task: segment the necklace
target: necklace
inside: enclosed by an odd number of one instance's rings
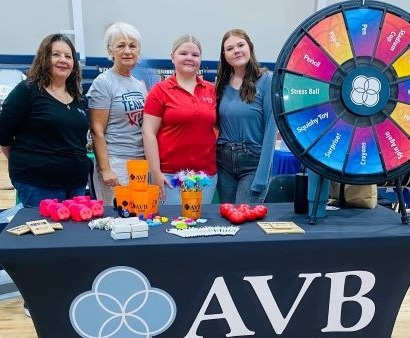
[[[53,97],[64,104],[65,104],[68,110],[71,110],[70,103],[70,97],[67,91],[64,88],[64,92],[58,92],[51,86],[48,88],[50,92],[51,91]]]

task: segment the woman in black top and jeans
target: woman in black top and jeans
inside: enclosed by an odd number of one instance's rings
[[[29,71],[27,79],[19,83],[10,93],[4,101],[0,115],[0,141],[1,149],[8,159],[9,165],[9,176],[24,207],[37,207],[42,199],[56,198],[60,201],[71,198],[77,195],[84,195],[90,166],[86,151],[87,133],[89,126],[86,110],[85,102],[80,90],[81,73],[75,49],[70,39],[61,34],[52,34],[43,39]],[[25,313],[30,316],[28,307],[24,304]]]

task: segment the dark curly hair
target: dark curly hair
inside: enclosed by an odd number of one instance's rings
[[[67,44],[71,50],[73,58],[73,69],[70,75],[66,80],[66,87],[67,91],[75,100],[82,100],[81,79],[81,72],[77,55],[74,45],[68,37],[62,34],[52,34],[45,37],[40,44],[36,55],[30,68],[27,73],[28,82],[37,84],[42,91],[52,83],[51,72],[52,67],[51,62],[52,44],[57,41],[61,41]]]

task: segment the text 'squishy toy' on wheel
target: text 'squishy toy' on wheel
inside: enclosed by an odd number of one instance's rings
[[[322,176],[338,182],[353,184],[374,184],[398,178],[410,171],[410,15],[397,7],[377,1],[346,1],[325,8],[304,21],[291,35],[278,56],[272,90],[275,118],[282,137],[292,152],[307,166]]]

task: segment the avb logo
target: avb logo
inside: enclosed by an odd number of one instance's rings
[[[353,79],[352,85],[352,89],[350,97],[353,102],[358,105],[363,105],[367,107],[372,107],[376,105],[379,101],[379,93],[381,89],[381,83],[377,78],[373,77],[367,77],[363,75],[360,75]]]
[[[142,338],[150,338],[167,331],[176,318],[177,309],[175,301],[166,291],[152,287],[146,277],[139,271],[130,267],[118,266],[104,271],[97,276],[90,290],[78,295],[72,302],[69,313],[72,326],[82,338],[100,338],[104,337],[117,338],[131,337]],[[311,288],[324,277],[330,281],[329,295],[327,307],[327,318],[323,318],[322,327],[318,328],[322,333],[355,333],[367,327],[372,321],[376,312],[376,305],[368,295],[374,288],[376,281],[375,275],[367,270],[333,272],[324,274],[317,272],[299,274],[297,277],[303,281],[294,300],[287,310],[281,309],[271,289],[273,275],[245,276],[236,282],[249,286],[266,317],[262,316],[260,320],[269,320],[273,336],[284,334],[296,311],[305,298],[312,296]],[[233,296],[223,276],[219,276],[214,279],[199,307],[195,304],[183,304],[197,309],[192,322],[186,324],[186,332],[180,332],[177,337],[186,338],[202,338],[198,333],[202,323],[224,320],[230,328],[227,337],[243,337],[256,335],[259,327],[251,327],[245,322]],[[348,305],[358,308],[356,320],[347,324],[342,321],[343,308]],[[347,279],[356,278],[359,282],[354,293],[345,294]],[[214,313],[210,310],[215,299],[219,306],[218,311]],[[192,295],[194,300],[197,295]],[[180,319],[186,321],[186,317]]]
[[[147,175],[136,175],[132,174],[129,176],[132,181],[142,182],[146,182],[147,180]]]
[[[376,308],[374,302],[366,296],[373,288],[375,284],[375,276],[367,271],[347,271],[345,272],[325,273],[324,277],[329,279],[331,284],[329,299],[327,321],[321,332],[356,332],[366,327],[374,317]],[[255,335],[255,328],[248,328],[237,308],[223,277],[216,278],[189,331],[183,338],[198,338],[197,332],[201,323],[205,321],[223,319],[228,323],[230,330],[228,337],[242,337]],[[242,279],[250,284],[268,319],[275,334],[279,335],[283,333],[290,322],[294,313],[315,280],[322,277],[322,273],[305,273],[298,276],[305,280],[297,296],[288,312],[283,314],[276,301],[269,286],[268,282],[273,279],[273,275],[261,276],[246,276]],[[342,312],[343,304],[354,304],[361,308],[361,315],[356,322],[346,326],[342,324]],[[358,277],[361,282],[359,288],[355,294],[345,295],[345,287],[346,279],[352,276]],[[207,311],[214,296],[223,311],[216,314]]]
[[[117,338],[131,337],[142,338],[149,338],[165,331],[174,321],[176,314],[176,305],[171,296],[163,290],[152,287],[146,277],[138,270],[128,267],[117,266],[106,270],[99,274],[94,281],[91,290],[85,292],[76,297],[72,303],[69,312],[71,324],[80,337],[87,338],[100,338],[104,337]],[[92,313],[92,320],[89,319]]]
[[[193,212],[199,212],[201,209],[201,205],[199,204],[185,204],[184,206],[185,210],[191,210]]]

